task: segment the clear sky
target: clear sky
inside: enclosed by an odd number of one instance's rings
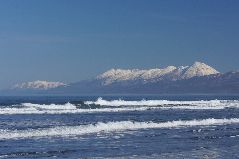
[[[239,69],[239,8],[239,0],[233,0],[120,0],[0,0],[0,88],[5,88],[19,82],[38,80],[73,82],[92,77],[111,68],[147,68],[164,67],[168,65],[189,65],[196,61],[201,61],[210,65],[223,72]]]

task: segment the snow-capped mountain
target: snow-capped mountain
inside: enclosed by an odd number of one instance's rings
[[[209,66],[204,63],[199,62],[195,62],[193,65],[185,69],[185,71],[183,75],[183,79],[187,79],[197,76],[197,77],[202,76],[210,75],[214,74],[218,74],[219,72],[215,69],[210,66]]]
[[[181,66],[177,67],[173,66],[169,66],[165,68],[158,68],[145,70],[135,69],[111,69],[99,75],[92,79],[80,81],[75,83],[66,84],[59,82],[37,81],[18,84],[13,87],[15,89],[7,90],[3,93],[8,94],[51,94],[62,94],[66,95],[79,94],[99,94],[161,94],[165,94],[200,93],[200,94],[207,93],[219,94],[222,93],[239,93],[239,71],[233,71],[225,73],[220,73],[215,69],[201,62],[196,62],[190,66]]]
[[[204,63],[199,62],[195,62],[192,66],[179,66],[181,67],[169,66],[167,67],[162,69],[158,68],[146,70],[132,69],[133,70],[126,69],[128,70],[120,69],[112,69],[107,71],[102,74],[101,74],[95,78],[102,81],[104,85],[109,85],[116,82],[139,80],[147,82],[154,82],[162,80],[170,80],[174,81],[177,80],[188,79],[193,77],[197,77],[215,74],[216,74],[220,73],[215,69],[209,66]]]
[[[55,88],[63,86],[67,86],[67,85],[61,82],[54,82],[44,81],[36,80],[38,81],[26,82],[14,85],[12,89],[35,89],[46,90]]]

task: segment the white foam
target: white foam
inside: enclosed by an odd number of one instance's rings
[[[34,107],[24,108],[24,107],[22,108],[1,108],[0,111],[0,115],[4,115],[23,114],[68,114],[85,113],[95,113],[100,112],[98,113],[109,112],[122,112],[139,111],[145,111],[151,109],[157,109],[159,108],[145,107],[139,107],[137,108],[133,107],[115,108],[106,108],[88,109],[51,109],[37,109]]]
[[[50,105],[42,104],[37,104],[27,103],[23,103],[22,106],[30,108],[42,109],[53,110],[51,109],[56,110],[69,110],[76,109],[76,106],[70,103],[62,104],[64,105],[60,104],[48,104]]]
[[[138,111],[142,111],[160,109],[175,109],[204,110],[213,110],[229,108],[239,108],[239,100],[220,100],[198,101],[179,101],[157,100],[149,100],[131,101],[117,100],[107,101],[100,98],[95,101],[86,101],[85,104],[94,104],[102,106],[108,106],[106,107],[102,107],[94,109],[83,109],[79,108],[75,105],[70,103],[62,104],[42,104],[24,103],[19,106],[14,105],[6,107],[0,108],[0,114],[56,114],[77,113],[85,113],[108,112],[115,112]]]
[[[174,105],[176,106],[181,105],[186,106],[190,105],[191,106],[210,107],[216,107],[220,106],[227,107],[239,107],[239,101],[237,100],[212,100],[204,101],[206,100],[194,101],[178,101],[160,100],[149,100],[131,101],[127,101],[119,99],[120,100],[110,100],[110,101],[102,99],[103,98],[99,98],[95,101],[87,101],[83,103],[88,104],[94,104],[104,106],[167,106]]]
[[[180,120],[176,121],[171,121],[158,123],[152,122],[136,122],[128,121],[110,122],[104,123],[100,122],[94,125],[92,124],[87,125],[71,126],[63,126],[51,128],[39,129],[17,130],[0,130],[0,139],[11,139],[24,138],[47,137],[52,137],[56,136],[60,137],[75,136],[93,133],[106,132],[124,131],[129,130],[145,129],[160,128],[181,128],[185,127],[202,126],[221,125],[234,124],[238,124],[239,122],[239,118],[224,119],[220,119],[208,118],[210,119],[194,120],[190,120],[184,121]]]

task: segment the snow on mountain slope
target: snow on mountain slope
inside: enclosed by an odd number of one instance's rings
[[[164,75],[169,73],[176,69],[176,67],[172,66],[170,66],[164,69],[158,69],[142,70],[136,69],[130,70],[116,69],[112,69],[98,76],[97,75],[97,79],[105,80],[104,84],[106,85],[110,84],[114,82],[120,81],[135,80],[143,79],[144,80],[150,80],[154,78],[159,78]]]
[[[203,63],[199,62],[195,62],[192,66],[179,66],[181,67],[169,66],[167,67],[162,69],[158,68],[146,70],[132,69],[133,70],[127,69],[128,70],[120,69],[113,69],[109,70],[104,73],[99,75],[96,79],[101,80],[102,80],[104,85],[108,85],[117,82],[125,81],[140,80],[146,81],[146,82],[162,80],[173,80],[188,79],[194,77],[195,77],[208,75],[220,73],[218,71],[211,67]]]
[[[195,62],[191,67],[189,67],[183,75],[183,78],[186,79],[191,78],[197,76],[203,76],[208,75],[220,73],[218,71],[211,67],[203,63],[199,62]]]
[[[19,84],[14,85],[13,88],[14,89],[34,89],[47,90],[52,88],[56,88],[62,86],[67,86],[67,85],[61,82],[56,82],[42,81],[38,80],[36,81],[30,82],[26,82]]]
[[[158,68],[146,70],[134,69],[111,69],[97,76],[93,82],[97,82],[100,81],[101,85],[108,85],[119,82],[132,82],[138,83],[135,81],[143,82],[141,83],[146,83],[155,82],[163,80],[174,81],[192,78],[193,77],[205,76],[207,75],[218,74],[219,72],[213,68],[203,63],[199,62],[195,62],[192,66],[183,66],[177,67],[173,66],[169,66],[165,68]],[[65,84],[60,82],[55,82],[41,81],[37,80],[39,81],[28,82],[17,84],[11,88],[14,89],[29,89],[46,90],[63,86],[69,86]]]

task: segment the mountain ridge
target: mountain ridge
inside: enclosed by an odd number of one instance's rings
[[[94,78],[73,83],[61,85],[48,89],[16,89],[11,92],[25,93],[48,94],[76,94],[74,95],[81,94],[178,94],[191,93],[195,94],[200,93],[200,94],[207,93],[239,93],[239,71],[232,71],[224,73],[221,73],[212,67],[204,63],[200,62],[196,62],[190,66],[181,66],[177,67],[173,66],[169,66],[164,68],[146,69],[142,70],[138,69],[111,69],[107,71],[100,74]]]
[[[145,80],[143,81],[150,80],[168,80],[173,80],[188,79],[197,76],[202,76],[220,73],[218,71],[210,66],[209,66],[204,63],[199,62],[195,62],[192,66],[181,66],[177,67],[173,66],[169,66],[161,69],[159,68],[145,70],[135,69],[111,69],[97,76],[96,79],[104,81],[103,85],[108,85],[113,83],[116,82],[124,81],[137,80]]]
[[[37,81],[25,82],[19,84],[15,84],[11,89],[35,89],[46,90],[55,88],[63,86],[67,86],[67,84],[60,82],[52,82],[40,80],[35,80]]]

